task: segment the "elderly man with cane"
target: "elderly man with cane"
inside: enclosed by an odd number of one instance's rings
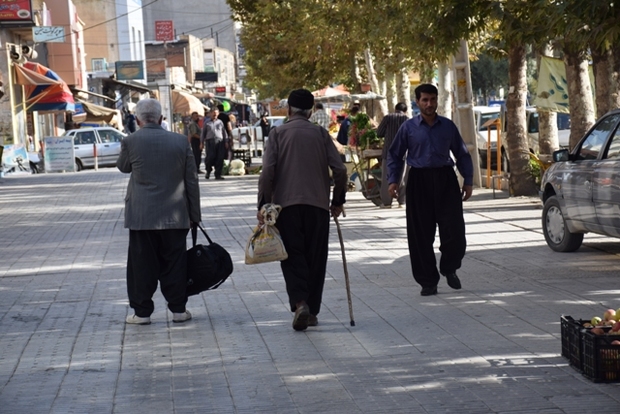
[[[288,99],[288,122],[271,130],[269,136],[269,144],[266,148],[263,159],[263,167],[259,181],[258,205],[259,211],[257,218],[261,225],[264,221],[259,209],[266,203],[279,204],[282,208],[276,224],[289,257],[281,263],[291,311],[295,313],[292,327],[297,331],[303,331],[309,326],[316,326],[321,305],[327,263],[330,214],[337,218],[342,212],[346,193],[347,171],[331,138],[325,129],[309,121],[315,99],[309,90],[299,89],[291,92]],[[332,170],[334,185],[332,199],[330,204],[330,182],[329,169]]]

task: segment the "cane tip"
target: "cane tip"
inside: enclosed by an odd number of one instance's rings
[[[350,326],[353,326],[351,327],[355,326],[355,321],[351,320],[350,322]]]

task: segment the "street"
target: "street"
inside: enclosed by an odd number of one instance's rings
[[[602,315],[606,308],[620,309],[620,240],[587,234],[578,252],[558,254],[547,247],[540,227],[541,203],[537,198],[509,198],[501,192],[495,200],[490,190],[474,189],[474,197],[464,205],[469,249],[458,274],[464,289],[455,292],[441,279],[437,296],[423,297],[412,276],[407,249],[404,208],[379,209],[357,192],[349,192],[345,218],[341,218],[356,326],[351,328],[337,228],[331,225],[328,271],[319,326],[295,333],[279,263],[244,265],[244,247],[255,223],[257,176],[229,177],[222,181],[200,179],[203,223],[211,238],[230,252],[236,270],[220,288],[189,298],[188,307],[195,319],[185,324],[174,324],[159,290],[154,297],[156,309],[149,326],[125,325],[129,312],[125,281],[128,233],[123,227],[123,207],[128,176],[112,168],[76,173],[23,175],[0,178],[0,413],[562,413],[620,413],[620,384],[596,384],[583,377],[561,356],[560,315],[586,319]]]

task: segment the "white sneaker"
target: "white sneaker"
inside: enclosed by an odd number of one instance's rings
[[[179,313],[174,313],[173,311],[173,322],[176,323],[180,323],[185,322],[192,319],[192,317],[191,313],[187,310],[185,312]]]
[[[134,315],[127,316],[126,321],[127,324],[131,324],[146,325],[151,324],[151,322],[150,317],[138,317],[137,315],[133,314]]]

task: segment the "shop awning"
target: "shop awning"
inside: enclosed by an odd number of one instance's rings
[[[22,66],[14,65],[16,72],[16,83],[24,86],[26,98],[25,103],[27,111],[74,111],[75,108],[73,96],[67,84],[54,72],[48,68],[38,63],[32,62],[25,62]]]
[[[70,87],[71,91],[79,98],[77,94],[81,93],[89,95],[105,100],[112,102],[116,102],[115,99],[111,98],[110,97],[86,90],[81,89],[73,87]],[[81,98],[89,98],[87,97],[81,96],[83,97]]]
[[[105,122],[110,123],[114,117],[118,114],[118,111],[114,109],[108,108],[99,105],[79,100],[86,113],[86,117],[85,122]]]
[[[204,113],[205,107],[199,99],[192,95],[188,93],[176,90],[172,90],[172,99],[173,113],[176,113],[184,115],[189,115],[194,112],[202,115]]]
[[[143,93],[151,93],[151,90],[145,86],[139,84],[119,81],[114,79],[103,79],[103,82],[106,83],[113,85],[117,87],[124,88],[138,92]]]

